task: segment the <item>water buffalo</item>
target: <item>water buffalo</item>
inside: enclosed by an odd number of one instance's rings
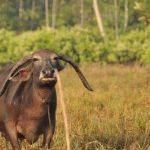
[[[21,150],[20,140],[26,139],[28,143],[32,144],[38,140],[39,135],[43,134],[43,138],[42,147],[49,150],[52,137],[54,133],[55,127],[55,121],[56,121],[55,117],[57,101],[56,100],[56,94],[55,85],[57,81],[55,70],[56,68],[59,72],[65,68],[60,61],[61,60],[67,62],[74,68],[81,80],[84,85],[88,90],[92,91],[92,89],[77,65],[77,64],[72,61],[72,59],[67,56],[63,55],[58,55],[52,51],[46,50],[40,50],[29,56],[25,57],[16,63],[17,64],[11,63],[7,64],[0,72],[0,130],[7,140],[8,138],[11,143],[13,150]]]

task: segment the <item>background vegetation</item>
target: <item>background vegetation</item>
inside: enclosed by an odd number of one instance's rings
[[[147,27],[144,31],[137,30],[133,30],[126,34],[120,37],[119,41],[113,40],[112,39],[102,40],[94,29],[90,29],[86,28],[84,29],[77,27],[70,29],[62,29],[58,31],[53,29],[45,30],[46,29],[25,32],[19,35],[15,35],[15,33],[11,31],[4,30],[0,30],[0,61],[3,63],[11,60],[13,61],[17,60],[21,57],[30,53],[36,50],[44,48],[53,50],[59,53],[64,53],[72,57],[78,62],[100,62],[101,64],[114,63],[131,63],[136,62],[140,64],[150,64],[150,46],[149,48],[150,42],[150,27]]]
[[[48,48],[60,53],[65,53],[73,57],[78,62],[100,62],[101,64],[116,63],[126,63],[150,64],[150,50],[149,46],[150,42],[150,26],[149,28],[150,20],[150,3],[146,0],[107,0],[103,0],[97,1],[97,6],[99,10],[99,16],[101,19],[102,30],[98,28],[97,21],[97,17],[94,12],[95,0],[80,0],[76,1],[72,0],[47,0],[43,1],[39,0],[1,0],[0,11],[0,62],[4,63],[8,61],[14,61],[27,54],[41,48]]]

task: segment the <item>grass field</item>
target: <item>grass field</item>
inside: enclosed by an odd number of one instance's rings
[[[94,92],[90,92],[85,89],[80,81],[77,76],[71,68],[66,69],[65,71],[61,73],[63,88],[71,130],[72,150],[120,150],[124,149],[137,150],[146,150],[150,149],[150,68],[135,66],[101,66],[97,64],[93,64],[91,65],[84,65],[82,69],[87,78],[94,88]],[[62,113],[62,109],[58,100],[57,115],[57,126],[56,130],[52,150],[66,150],[65,134]],[[32,150],[36,150],[38,145],[40,145],[41,139],[37,143],[30,147]],[[4,140],[0,139],[0,148],[4,150],[5,144]]]

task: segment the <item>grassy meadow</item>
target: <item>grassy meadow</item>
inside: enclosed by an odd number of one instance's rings
[[[81,66],[82,69],[85,75],[94,88],[94,92],[90,92],[85,89],[75,73],[74,70],[69,67],[61,73],[63,88],[64,95],[70,124],[71,132],[72,149],[75,150],[140,150],[146,150],[150,149],[150,68],[146,67],[117,65],[111,66],[102,66],[98,64],[90,64]],[[52,147],[52,150],[66,150],[66,145],[64,128],[62,110],[58,99],[57,116],[57,126]],[[37,143],[31,146],[30,150],[37,150],[41,142],[41,138]],[[1,137],[0,141],[0,145],[1,149],[5,149],[5,142]],[[58,97],[59,100],[59,94]]]

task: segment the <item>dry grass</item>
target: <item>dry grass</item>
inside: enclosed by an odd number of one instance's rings
[[[64,88],[63,90],[65,94],[64,95],[67,107],[68,114],[70,122],[71,131],[72,149],[75,150],[113,150],[126,149],[135,150],[133,149],[142,150],[148,150],[150,145],[150,68],[143,68],[136,66],[132,67],[118,66],[107,66],[103,67],[97,64],[90,65],[84,65],[82,69],[87,78],[88,78],[89,82],[93,84],[94,92],[88,92],[82,85],[77,76],[72,69],[69,68],[64,71],[61,75]],[[62,109],[58,102],[57,117],[57,127],[54,139],[53,150],[66,150],[65,134],[63,121],[62,114]],[[5,146],[4,140],[0,140],[0,146],[3,150]],[[31,150],[36,150],[37,145],[41,142],[41,138],[40,141],[32,146]]]

